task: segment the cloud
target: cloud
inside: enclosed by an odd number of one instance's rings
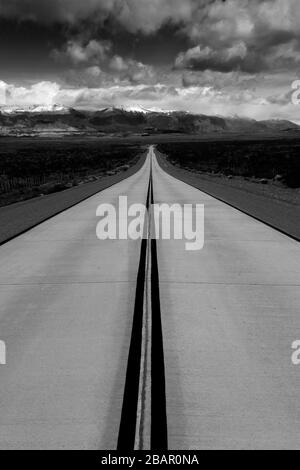
[[[116,55],[111,59],[110,63],[110,67],[113,71],[120,72],[124,72],[128,70],[129,66],[128,63],[120,56]]]
[[[131,83],[150,83],[155,81],[156,77],[153,67],[132,59],[125,59],[118,55],[112,56],[109,66],[111,71],[117,74],[120,80],[127,80]]]
[[[90,40],[87,44],[83,45],[81,41],[75,40],[69,40],[62,50],[57,50],[52,51],[52,57],[57,60],[62,61],[68,60],[75,64],[80,64],[88,62],[97,64],[103,62],[107,57],[112,47],[111,41],[104,41]]]
[[[102,72],[100,68],[101,67],[95,66],[91,66],[86,69],[86,73],[90,76],[94,78],[98,78],[100,77]]]
[[[108,18],[112,18],[119,23],[126,29],[131,32],[142,31],[145,33],[151,33],[158,30],[163,24],[169,21],[176,23],[188,21],[192,16],[195,10],[205,4],[209,3],[213,0],[102,0],[64,0],[0,0],[0,16],[8,18],[16,18],[20,20],[29,19],[45,23],[62,22],[67,22],[73,24],[88,19],[97,23],[102,22]]]
[[[284,40],[284,32],[286,38],[299,35],[300,17],[299,5],[298,0],[228,0],[225,2],[208,2],[196,11],[190,21],[186,22],[183,26],[186,33],[194,42],[203,41],[206,37],[209,42],[220,43],[226,43],[226,41],[241,40],[248,41],[262,39],[263,41],[274,40],[273,34],[278,35]]]
[[[287,32],[298,36],[300,23],[299,0],[137,0],[75,0],[0,0],[0,17],[15,18],[19,20],[31,19],[43,23],[61,22],[75,24],[84,20],[88,20],[99,25],[108,19],[112,19],[120,24],[128,31],[134,32],[141,31],[147,34],[155,33],[163,25],[169,22],[178,26],[195,42],[202,40],[207,37],[210,42],[215,34],[215,41],[224,41],[232,39],[242,40],[259,36],[267,39],[270,32]]]
[[[195,46],[178,55],[175,63],[176,67],[197,70],[214,70],[225,71],[240,70],[250,73],[271,70],[278,70],[284,67],[295,69],[299,64],[300,38],[300,10],[298,0],[227,0],[227,2],[215,2],[197,10],[189,22],[183,25],[183,30]]]
[[[46,24],[50,24],[56,22],[61,22],[74,24],[79,21],[94,17],[95,20],[104,20],[107,16],[114,8],[118,1],[110,0],[86,0],[83,2],[79,0],[10,0],[0,0],[0,16],[7,18],[15,18],[18,20],[31,20]]]
[[[109,79],[104,71],[97,65],[91,66],[79,69],[71,69],[67,71],[64,77],[64,82],[65,80],[66,85],[79,88],[80,87],[94,87],[107,86],[111,85],[111,79]]]
[[[117,20],[128,30],[132,32],[141,31],[147,34],[151,34],[161,28],[165,23],[169,22],[176,24],[187,22],[191,19],[196,9],[207,3],[212,3],[208,0],[168,0],[127,0],[117,16]]]
[[[271,66],[278,68],[284,65],[282,58],[274,56],[273,48],[289,44],[293,48],[285,63],[294,68],[298,65],[295,59],[300,49],[300,15],[299,0],[130,0],[60,0],[0,0],[0,17],[13,18],[20,20],[30,19],[40,23],[49,24],[57,22],[80,26],[84,20],[85,32],[94,30],[89,24],[99,28],[108,22],[112,27],[116,24],[123,29],[132,33],[154,34],[163,26],[170,23],[176,26],[178,32],[185,35],[191,43],[189,49],[178,56],[176,63],[183,67],[204,70],[206,66],[210,70],[244,70],[248,72],[268,70],[271,65],[271,58],[275,57],[276,61]],[[85,61],[86,54],[93,54],[97,56],[97,52],[85,50],[86,46],[70,41],[64,54],[75,61]],[[196,52],[198,47],[198,57],[188,57]]]
[[[249,55],[246,44],[242,41],[226,48],[221,48],[218,50],[214,50],[208,46],[203,47],[197,46],[188,50],[184,53],[179,54],[175,62],[175,67],[179,69],[206,70],[213,70],[226,72],[234,70],[243,70],[249,72],[256,70],[258,66],[256,61],[255,64]]]
[[[217,90],[250,90],[255,91],[260,84],[265,81],[265,78],[259,77],[255,74],[246,74],[239,71],[223,72],[206,70],[204,71],[184,71],[182,74],[182,86],[185,88],[196,86],[202,87],[205,86],[210,86]]]
[[[4,102],[1,103],[4,105],[18,105],[22,106],[26,105],[43,104],[48,105],[52,104],[60,90],[59,84],[52,82],[47,81],[43,81],[32,85],[33,86],[28,87],[19,87],[12,84],[8,84],[4,82],[0,82],[1,88],[3,92],[2,99],[4,93]]]
[[[64,63],[68,62],[72,64],[72,68],[65,74],[66,78],[70,83],[91,86],[95,85],[95,80],[99,80],[97,84],[108,85],[114,83],[121,83],[125,84],[134,83],[153,83],[156,79],[156,75],[153,67],[131,58],[125,58],[117,54],[113,55],[113,46],[112,42],[105,40],[100,41],[93,39],[84,44],[81,38],[69,40],[60,50],[54,49],[50,55],[55,60]]]

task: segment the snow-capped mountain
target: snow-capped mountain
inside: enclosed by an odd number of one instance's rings
[[[213,134],[228,134],[233,133],[242,135],[259,134],[271,134],[295,132],[299,132],[300,128],[297,124],[282,120],[258,121],[237,117],[210,116],[202,114],[190,114],[186,112],[141,108],[137,106],[133,108],[121,108],[109,107],[95,111],[88,111],[70,108],[54,104],[45,106],[38,105],[27,107],[4,106],[0,107],[0,135],[40,135],[47,132],[56,133],[63,132],[87,134],[118,134],[122,133],[128,134],[145,134],[174,133],[198,135]]]

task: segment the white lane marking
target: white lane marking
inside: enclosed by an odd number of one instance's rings
[[[137,417],[135,444],[135,450],[150,450],[151,440],[151,355],[152,333],[152,320],[151,316],[152,312],[151,297],[151,227],[152,223],[151,218],[151,204],[152,188],[150,184],[149,201],[150,205],[149,210],[150,212],[147,218],[147,247],[145,273],[144,294],[143,315],[142,338],[142,346],[140,370],[140,376]],[[151,162],[150,164],[150,181],[151,179]]]

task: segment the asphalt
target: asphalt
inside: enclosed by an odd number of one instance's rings
[[[131,334],[137,273],[141,241],[137,240],[99,241],[96,236],[96,209],[100,203],[116,204],[119,194],[127,195],[129,203],[146,202],[149,174],[149,161],[138,172],[127,179],[56,216],[0,247],[0,339],[6,343],[7,355],[7,365],[0,366],[0,449],[115,449],[117,445],[129,345]]]
[[[213,179],[210,180],[202,178],[197,174],[175,166],[169,163],[163,155],[159,153],[158,158],[159,164],[168,174],[222,201],[261,221],[299,241],[300,241],[300,199],[297,203],[291,203],[276,198],[266,197],[262,193],[248,192],[241,188],[234,187],[218,182]]]
[[[205,204],[205,244],[201,251],[185,251],[185,240],[158,241],[158,259],[161,299],[161,313],[163,326],[169,447],[174,450],[183,449],[299,449],[300,418],[299,409],[300,368],[292,364],[292,342],[300,338],[300,247],[298,242],[253,218],[167,174],[155,161],[153,167],[154,195],[155,202]]]
[[[0,245],[5,243],[11,239],[29,230],[39,224],[79,203],[92,196],[118,183],[136,173],[143,165],[145,161],[145,155],[143,155],[136,164],[127,170],[111,176],[105,176],[95,182],[88,183],[68,189],[64,191],[47,195],[41,196],[6,206],[0,208]]]

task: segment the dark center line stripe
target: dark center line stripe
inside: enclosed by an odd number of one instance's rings
[[[151,242],[151,300],[152,310],[151,314],[152,324],[151,367],[151,450],[168,450],[168,444],[166,402],[165,373],[162,326],[161,317],[158,265],[157,256],[157,244],[156,239],[142,239],[141,250],[137,281],[136,293],[131,340],[130,344],[122,409],[117,448],[118,451],[134,451],[135,441],[138,401],[139,397],[139,387],[141,370],[142,338],[144,294],[146,272],[147,244]],[[151,161],[149,182],[146,205],[149,216],[152,216],[150,205],[154,205],[152,166]]]
[[[138,401],[140,376],[140,372],[142,341],[143,309],[144,301],[144,288],[146,269],[147,239],[142,239],[139,266],[137,278],[136,293],[133,320],[131,339],[128,358],[122,410],[119,431],[117,449],[119,451],[130,451],[134,450],[135,443],[136,425]],[[150,182],[149,182],[146,205],[148,210],[150,205]]]
[[[151,361],[152,365],[151,374],[151,449],[158,451],[166,451],[168,447],[167,417],[166,404],[165,365],[164,360],[163,338],[160,301],[159,274],[158,268],[157,243],[155,237],[151,239],[151,258],[152,262],[151,279],[151,293],[152,315],[152,340]],[[151,189],[151,204],[153,208],[154,200],[153,179],[152,166],[150,179]]]

